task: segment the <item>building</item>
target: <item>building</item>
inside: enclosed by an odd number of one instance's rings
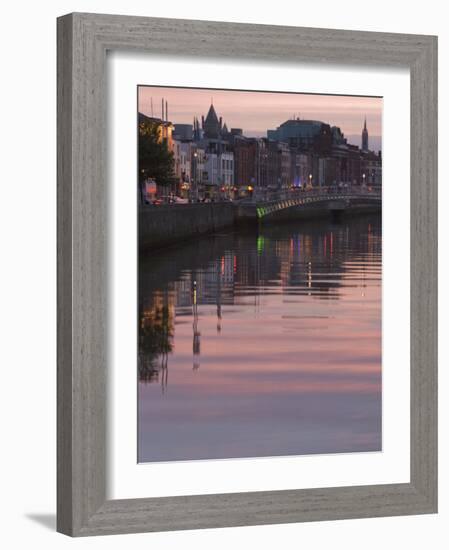
[[[192,181],[191,186],[191,198],[195,200],[204,196],[205,187],[204,186],[207,180],[207,173],[205,169],[206,159],[207,156],[205,148],[198,146],[195,142],[192,145],[191,172],[191,177]]]
[[[273,190],[288,189],[291,185],[291,157],[290,148],[287,143],[274,141],[263,137],[259,142],[259,151],[258,160],[259,164],[258,177],[256,184],[263,188]]]
[[[193,198],[201,198],[206,197],[215,198],[223,194],[227,195],[231,194],[234,183],[234,156],[230,142],[231,135],[223,121],[217,114],[212,103],[206,117],[201,116],[201,127],[198,119],[194,117],[193,132],[193,141],[191,165],[192,185],[194,189]]]
[[[278,180],[282,189],[286,189],[290,188],[291,184],[290,177],[290,173],[291,159],[290,148],[288,144],[283,142],[278,142],[278,158],[279,166],[278,170],[279,172],[279,176]]]
[[[277,189],[280,185],[280,164],[277,143],[266,138],[262,138],[255,141],[256,146],[254,150],[255,158],[255,174],[250,186],[255,188],[256,194],[260,191],[265,191],[269,189]]]
[[[184,141],[189,141],[193,140],[193,136],[194,134],[193,129],[193,125],[189,124],[177,124],[174,126],[173,133],[173,137],[176,139]]]
[[[267,130],[267,138],[275,141],[287,143],[290,146],[302,151],[314,150],[324,152],[330,149],[332,142],[332,133],[330,125],[320,121],[308,120],[303,120],[298,118],[288,120],[283,123],[275,130]]]
[[[173,147],[175,171],[175,175],[178,181],[178,191],[180,195],[186,197],[189,195],[192,179],[192,141],[182,141],[174,138],[173,143],[174,143]]]
[[[291,173],[290,177],[291,185],[296,188],[304,188],[312,182],[310,176],[312,172],[312,156],[308,153],[302,152],[292,147],[290,151],[291,157]]]
[[[234,178],[235,186],[240,189],[241,188],[252,186],[259,183],[257,180],[257,165],[258,143],[256,139],[243,137],[242,134],[234,134],[234,139],[233,143],[234,151]]]
[[[211,198],[215,198],[223,194],[228,195],[232,192],[234,184],[234,157],[233,153],[224,151],[219,153],[211,152],[206,152],[203,173],[203,179],[202,184],[204,188],[205,195]]]
[[[363,153],[360,166],[361,174],[361,182],[369,186],[382,186],[382,157],[381,152],[377,153],[370,151],[368,151]]]
[[[233,152],[224,152],[220,155],[221,165],[221,183],[222,187],[224,186],[226,191],[230,190],[229,188],[234,186],[234,156]],[[221,190],[224,191],[224,189]]]
[[[169,150],[173,152],[173,135],[174,125],[170,121],[159,118],[153,117],[149,117],[140,112],[138,115],[138,124],[148,124],[157,127],[161,141],[163,141],[166,143]]]
[[[222,117],[218,118],[213,104],[211,104],[206,118],[202,117],[202,126],[204,133],[204,137],[207,139],[217,139],[221,138],[222,130]]]
[[[361,182],[360,176],[361,158],[361,151],[356,145],[348,144],[345,139],[345,143],[337,143],[333,145],[330,157],[333,162],[333,167],[332,176],[326,180],[326,185],[359,185]]]

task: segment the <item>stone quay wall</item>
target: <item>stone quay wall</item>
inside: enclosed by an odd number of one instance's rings
[[[141,207],[138,214],[139,242],[140,248],[147,248],[164,246],[194,237],[195,236],[215,232],[233,225],[235,221],[235,209],[232,203],[218,202],[220,203],[202,203],[150,206]]]

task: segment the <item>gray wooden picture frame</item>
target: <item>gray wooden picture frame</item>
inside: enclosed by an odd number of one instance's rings
[[[431,513],[437,512],[437,37],[429,36],[242,24],[75,13],[58,18],[58,410],[57,530],[73,536],[221,527]],[[148,53],[236,59],[240,58],[276,61],[298,61],[408,67],[411,77],[411,475],[410,483],[276,491],[117,500],[106,500],[106,389],[108,359],[107,344],[107,257],[108,227],[106,165],[106,54],[107,50],[131,50]]]

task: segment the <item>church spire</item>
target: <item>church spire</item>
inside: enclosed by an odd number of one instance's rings
[[[362,150],[364,151],[368,151],[369,137],[367,126],[366,116],[365,115],[364,126],[362,132]]]
[[[221,128],[221,124],[219,119],[217,115],[213,104],[211,103],[208,113],[204,121],[203,127],[205,132],[205,137],[209,138],[216,139],[220,136]]]

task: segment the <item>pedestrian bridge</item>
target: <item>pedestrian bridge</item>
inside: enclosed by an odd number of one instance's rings
[[[282,192],[263,197],[255,197],[240,201],[238,208],[238,219],[244,221],[256,220],[260,222],[267,222],[285,219],[312,218],[328,214],[348,211],[357,212],[380,210],[382,197],[381,189],[372,188],[360,189],[337,189],[324,187],[315,190]]]

